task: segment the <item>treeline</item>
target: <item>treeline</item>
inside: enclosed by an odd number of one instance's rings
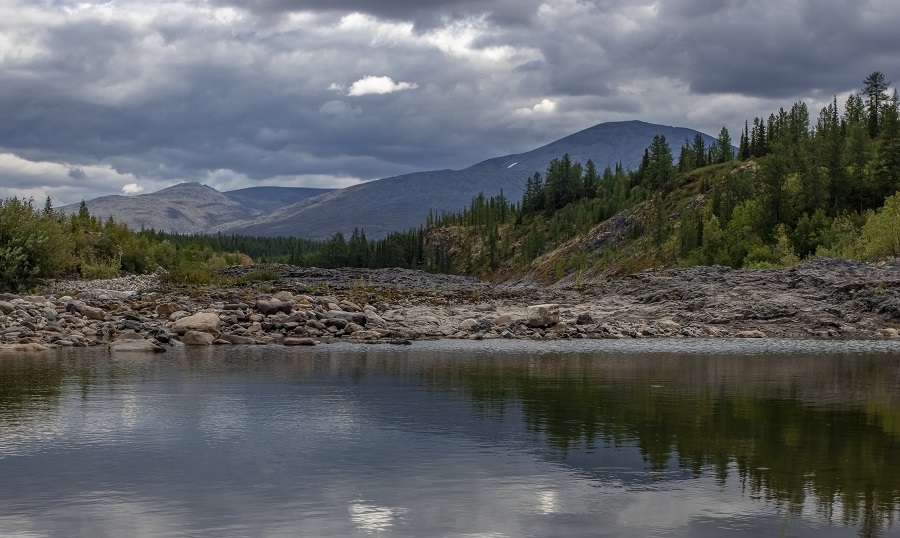
[[[0,200],[0,291],[24,291],[35,285],[39,279],[64,277],[97,278],[114,278],[123,272],[136,273],[150,273],[161,267],[168,271],[167,277],[176,282],[209,282],[215,270],[239,263],[242,256],[215,250],[198,244],[182,245],[137,233],[110,218],[102,222],[90,214],[83,202],[78,213],[66,215],[53,209],[51,200],[47,198],[43,208],[36,208],[32,200],[9,198]]]
[[[462,211],[428,215],[425,226],[370,240],[361,229],[347,237],[340,232],[323,241],[286,237],[254,237],[231,235],[176,235],[147,230],[135,232],[109,218],[104,223],[89,214],[84,202],[77,214],[66,216],[53,210],[49,197],[41,210],[31,202],[14,198],[0,201],[0,290],[21,290],[33,284],[37,279],[70,275],[93,278],[114,276],[120,272],[147,273],[163,266],[172,281],[199,282],[212,280],[215,269],[247,260],[325,267],[404,267],[430,271],[509,276],[527,269],[534,260],[625,210],[630,210],[626,225],[627,240],[567,251],[556,257],[553,277],[617,261],[625,267],[719,264],[735,267],[766,267],[788,264],[816,255],[875,259],[900,255],[900,169],[900,114],[896,89],[889,95],[884,75],[876,71],[864,79],[862,92],[849,95],[841,109],[836,98],[819,112],[814,123],[804,102],[746,122],[735,154],[730,134],[725,127],[709,146],[701,135],[682,142],[676,162],[668,140],[656,135],[635,170],[626,170],[621,164],[599,171],[593,162],[574,163],[567,154],[553,160],[545,172],[527,177],[521,200],[479,195]]]
[[[896,201],[887,198],[900,188],[900,134],[896,93],[889,97],[883,75],[876,72],[866,79],[862,94],[851,94],[840,112],[836,97],[813,124],[805,102],[746,123],[735,152],[729,131],[724,127],[709,145],[701,134],[682,142],[677,161],[665,136],[654,137],[636,170],[627,170],[620,164],[600,171],[592,161],[581,164],[564,155],[550,163],[546,171],[527,178],[521,200],[510,200],[503,192],[493,197],[478,195],[462,211],[428,215],[425,227],[393,233],[382,239],[370,240],[361,229],[348,236],[338,232],[324,242],[289,237],[179,236],[149,232],[154,238],[177,244],[195,243],[211,249],[244,252],[257,261],[321,267],[404,267],[440,272],[459,272],[482,276],[509,275],[527,269],[534,260],[628,208],[634,212],[626,233],[632,247],[627,256],[629,264],[660,265],[722,264],[737,267],[765,267],[785,264],[816,255],[873,258],[900,254],[900,245],[893,245],[888,227]],[[555,261],[554,277],[616,259],[618,246],[565,254]]]

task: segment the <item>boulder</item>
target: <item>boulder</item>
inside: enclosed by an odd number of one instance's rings
[[[560,322],[559,313],[559,304],[543,304],[541,305],[533,305],[527,307],[527,324],[531,327],[545,327],[555,325]]]
[[[156,306],[155,311],[159,316],[168,317],[180,310],[180,306],[175,303],[170,302],[166,303],[163,303]]]
[[[276,299],[272,299],[270,300],[261,300],[256,302],[256,309],[262,314],[266,316],[276,314],[279,312],[290,314],[293,304]]]
[[[47,347],[41,344],[32,342],[30,343],[0,344],[0,352],[31,352],[44,351],[48,349]]]
[[[360,325],[352,322],[348,322],[343,329],[346,334],[352,334],[356,332],[364,330],[364,328]]]
[[[90,306],[81,301],[73,301],[72,305],[78,313],[87,318],[101,321],[105,319],[106,315],[102,309]]]
[[[497,326],[509,325],[514,322],[513,317],[509,314],[503,314],[498,316],[492,320],[492,325]]]
[[[376,331],[366,330],[362,330],[353,333],[350,337],[354,339],[370,340],[377,339],[381,338],[381,333]]]
[[[182,337],[182,341],[185,345],[192,346],[203,346],[210,345],[217,339],[211,333],[191,330],[186,332]]]
[[[591,315],[586,313],[578,314],[576,321],[576,325],[587,325],[594,324],[595,322]]]
[[[251,345],[257,343],[253,338],[232,334],[222,334],[219,339],[227,342],[234,345]]]
[[[178,319],[172,326],[172,331],[182,335],[190,331],[203,332],[211,334],[214,338],[219,336],[220,319],[217,314],[202,312],[196,314]]]
[[[4,301],[0,301],[0,313],[7,315],[12,313],[15,309],[15,307],[12,303]]]
[[[324,314],[326,319],[341,319],[363,325],[366,323],[366,315],[359,312],[348,312],[341,310],[333,309],[328,311]]]
[[[294,294],[289,291],[279,291],[272,296],[272,298],[279,301],[290,302],[294,302]]]
[[[126,333],[121,335],[115,340],[109,343],[108,347],[111,352],[136,352],[159,353],[165,352],[165,349],[151,341],[145,339],[134,333]]]
[[[462,321],[458,326],[459,330],[464,331],[474,331],[479,330],[480,324],[476,319],[469,318]]]
[[[366,322],[365,325],[369,327],[387,328],[387,322],[380,316],[372,310],[365,310],[364,314]]]
[[[342,310],[353,312],[361,312],[363,311],[361,307],[355,303],[351,301],[347,300],[342,300],[339,304]]]
[[[288,346],[315,346],[315,341],[310,338],[299,338],[289,337],[284,339],[283,345]]]

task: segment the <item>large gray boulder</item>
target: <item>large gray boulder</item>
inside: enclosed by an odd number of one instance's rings
[[[256,302],[256,309],[262,314],[267,316],[276,314],[282,312],[286,314],[290,314],[292,309],[292,303],[286,302],[276,299],[272,299],[270,300],[261,300]]]
[[[217,338],[220,334],[220,327],[221,321],[217,314],[202,312],[196,314],[178,319],[172,326],[172,331],[177,333],[183,335],[190,331],[194,331],[208,333]]]
[[[111,352],[131,352],[160,353],[165,352],[165,349],[152,341],[145,339],[139,335],[134,333],[126,333],[121,335],[115,340],[109,343],[108,347]]]
[[[207,346],[212,344],[216,339],[213,335],[207,332],[195,331],[187,331],[182,338],[182,343],[188,346]]]
[[[543,304],[541,305],[533,305],[527,307],[527,324],[531,327],[545,327],[555,325],[560,321],[558,304]]]

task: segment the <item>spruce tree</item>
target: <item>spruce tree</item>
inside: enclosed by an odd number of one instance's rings
[[[887,93],[887,89],[890,83],[886,82],[884,74],[879,71],[875,71],[863,80],[863,94],[867,97],[866,102],[868,117],[868,124],[869,136],[873,138],[877,137],[880,131],[881,118],[885,103],[889,101]]]

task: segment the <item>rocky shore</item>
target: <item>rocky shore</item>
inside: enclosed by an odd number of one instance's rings
[[[161,352],[174,345],[315,345],[343,339],[364,343],[407,344],[419,339],[448,338],[464,339],[661,338],[830,338],[853,339],[897,338],[900,327],[900,263],[870,264],[847,260],[818,259],[789,268],[766,270],[734,270],[722,267],[701,267],[641,272],[615,281],[573,286],[539,286],[513,283],[491,284],[470,278],[398,269],[373,270],[353,269],[331,270],[285,266],[266,267],[281,278],[264,282],[249,282],[233,287],[180,287],[163,284],[155,275],[131,276],[106,281],[54,281],[35,295],[0,294],[0,351],[36,351],[69,346],[105,346],[115,352],[135,351]],[[231,276],[241,276],[259,267],[235,266],[224,271]]]

